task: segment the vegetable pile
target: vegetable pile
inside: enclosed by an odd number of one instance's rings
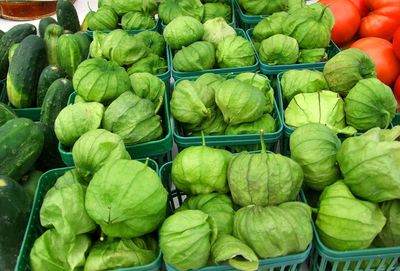
[[[178,154],[171,165],[170,179],[177,189],[188,195],[182,205],[170,216],[166,219],[160,229],[160,246],[165,263],[179,270],[197,269],[206,266],[226,263],[240,270],[258,270],[259,259],[263,259],[304,252],[312,240],[311,210],[308,205],[295,201],[303,181],[303,173],[301,167],[294,161],[284,156],[266,152],[262,133],[261,138],[262,149],[260,153],[242,152],[234,156],[228,151],[205,146],[204,137],[202,146],[188,147]]]
[[[134,35],[130,35],[126,31],[119,29],[111,31],[110,33],[104,33],[96,30],[93,35],[93,40],[90,46],[90,56],[94,58],[101,58],[112,61],[113,63],[123,67],[127,70],[128,75],[141,72],[147,72],[155,75],[165,73],[168,69],[168,67],[165,55],[165,42],[162,35],[153,31],[144,31]]]
[[[296,128],[308,123],[321,123],[332,129],[337,133],[352,135],[358,132],[363,132],[375,127],[387,128],[395,117],[397,102],[390,88],[376,78],[375,65],[368,55],[357,49],[353,48],[342,51],[327,62],[322,72],[311,70],[289,70],[284,73],[281,80],[281,87],[284,100],[287,106],[284,112],[285,122],[290,128]]]
[[[217,68],[229,68],[251,66],[256,63],[255,53],[251,44],[245,37],[239,36],[233,28],[227,24],[223,18],[219,17],[208,20],[203,24],[198,20],[189,16],[182,16],[174,19],[166,26],[163,33],[166,41],[171,49],[172,59],[172,65],[175,70],[181,72],[189,72],[207,70]]]
[[[299,163],[304,173],[304,184],[313,190],[322,191],[317,206],[316,226],[321,241],[328,247],[332,249],[342,251],[364,249],[371,247],[377,247],[400,246],[399,224],[400,182],[399,176],[400,162],[400,142],[395,140],[400,137],[400,126],[396,126],[390,130],[381,129],[377,127],[369,130],[360,136],[347,138],[342,143],[333,130],[324,125],[312,123],[302,126],[294,131],[290,138],[291,158]]]
[[[330,44],[331,30],[334,24],[334,19],[332,13],[325,7],[319,3],[316,3],[308,6],[299,7],[286,11],[277,12],[259,22],[252,31],[252,38],[260,60],[263,64],[270,65],[282,65],[298,63],[313,63],[323,61],[327,59],[326,49]],[[314,33],[318,33],[317,37]]]
[[[282,11],[288,11],[288,10],[302,5],[305,2],[301,0],[281,0],[273,1],[251,0],[237,0],[237,2],[242,10],[243,10],[245,14],[250,15],[267,15]]]
[[[277,124],[274,117],[272,116],[274,104],[274,92],[267,77],[254,73],[243,73],[231,78],[226,78],[217,74],[207,73],[202,75],[193,81],[187,80],[182,80],[177,83],[172,95],[170,103],[172,116],[180,123],[186,135],[198,136],[202,132],[207,135],[215,135],[256,134],[262,129],[267,133],[272,133],[276,131]]]
[[[97,11],[90,11],[85,18],[85,23],[90,31],[100,31],[113,30],[121,27],[124,30],[139,30],[156,28],[157,23],[155,16],[157,9],[157,3],[155,0],[137,1],[115,0],[98,1],[98,7]]]

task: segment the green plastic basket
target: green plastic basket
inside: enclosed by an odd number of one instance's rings
[[[304,252],[296,254],[263,260],[260,260],[259,271],[295,271],[300,270],[300,266],[306,261],[311,251],[312,245],[310,245]],[[186,198],[185,194],[175,189],[171,179],[171,172],[172,162],[169,162],[161,166],[159,173],[164,186],[169,191],[168,200],[169,203],[168,208],[169,212],[171,213],[180,206]],[[217,266],[210,266],[202,268],[196,270],[203,271],[233,271],[238,270],[228,265],[219,265]],[[170,265],[166,264],[166,270],[171,271],[178,271]]]
[[[244,13],[242,9],[237,0],[234,0],[234,2],[237,24],[241,29],[247,30],[251,28],[253,28],[264,18],[270,16],[270,14],[260,15],[248,15]]]
[[[207,146],[212,146],[226,149],[232,152],[238,152],[246,150],[251,151],[261,150],[260,139],[260,134],[242,134],[240,135],[227,135],[209,136],[205,136]],[[183,129],[179,123],[179,122],[172,118],[173,136],[174,140],[179,150],[192,146],[197,146],[202,145],[202,136],[186,136]],[[272,115],[276,121],[277,129],[274,133],[264,133],[264,141],[268,150],[271,151],[276,151],[278,143],[282,136],[283,124],[281,117],[279,113],[278,104],[276,100],[274,100],[274,109]],[[195,80],[199,77],[189,77],[180,79],[175,82],[174,87],[182,80]]]
[[[173,58],[173,54],[171,49],[168,45],[167,52],[167,54],[172,72],[172,77],[176,80],[183,78],[190,77],[199,76],[205,73],[227,74],[230,73],[252,72],[257,72],[259,64],[258,59],[256,56],[256,61],[254,65],[241,67],[229,68],[210,69],[206,70],[190,72],[180,72],[175,70],[172,63]],[[237,34],[248,39],[248,38],[243,30],[239,28],[234,28],[237,33]]]
[[[40,209],[47,191],[52,188],[57,179],[67,171],[74,168],[72,167],[65,167],[67,168],[53,169],[48,171],[41,176],[35,194],[32,208],[27,227],[16,264],[15,271],[30,271],[31,269],[29,258],[30,252],[36,239],[47,230],[41,226],[40,219]],[[156,271],[161,270],[162,260],[161,252],[160,251],[155,261],[147,265],[128,268],[116,269],[120,271]],[[158,164],[153,160],[149,159],[148,164],[151,168],[158,172]],[[144,162],[143,158],[141,161]]]
[[[260,64],[260,69],[263,74],[272,75],[276,75],[287,70],[296,69],[316,69],[323,68],[326,62],[326,61],[322,62],[312,63],[292,64],[288,65],[268,65],[263,63],[260,58],[258,52],[255,47],[252,37],[253,29],[249,29],[246,33],[248,37],[248,39],[252,41],[252,44],[254,49],[256,53],[257,58]],[[340,48],[332,41],[331,41],[327,49],[328,60],[329,59],[336,55],[336,54],[340,52]]]
[[[167,95],[165,93],[164,100],[164,104],[162,114],[161,114],[163,126],[163,130],[164,137],[161,139],[139,144],[135,145],[127,145],[126,148],[129,153],[131,157],[136,159],[149,157],[150,158],[156,160],[158,164],[162,164],[166,162],[171,160],[172,155],[171,152],[173,143],[172,140],[172,132],[170,120],[169,110],[168,103],[166,100]],[[71,148],[65,146],[59,143],[58,148],[62,159],[64,163],[68,166],[73,166],[74,164],[72,155]],[[73,103],[76,95],[75,91],[70,97],[68,103],[71,104]]]
[[[346,251],[338,251],[330,249],[324,245],[319,236],[314,220],[312,223],[314,238],[314,248],[311,254],[309,264],[310,264],[309,268],[313,271],[400,271],[400,247],[373,248],[360,250]],[[302,191],[301,197],[304,202],[308,204],[308,199]]]
[[[10,106],[14,111],[17,115],[18,117],[31,119],[31,120],[35,121],[39,121],[40,119],[41,107],[31,108],[24,108],[18,109],[13,107],[9,102],[7,94],[6,85],[6,81],[2,79],[3,84],[2,85],[2,90],[0,94],[0,101]]]

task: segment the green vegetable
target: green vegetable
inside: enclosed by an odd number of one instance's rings
[[[258,119],[267,112],[271,112],[273,107],[273,100],[270,100],[260,89],[249,84],[236,79],[228,79],[222,83],[215,93],[215,99],[216,103],[223,114],[225,122],[231,125],[254,121]]]
[[[120,136],[117,135],[103,129],[96,129],[85,133],[77,140],[72,149],[72,154],[75,165],[78,172],[85,180],[90,180],[95,173],[106,164],[110,162],[113,162],[119,159],[130,159],[130,155],[126,150],[123,141]]]
[[[262,19],[254,28],[253,33],[254,40],[260,42],[274,35],[283,33],[283,31],[282,27],[284,22],[287,18],[289,13],[285,12],[277,12],[273,14],[272,15]]]
[[[374,243],[377,243],[384,247],[393,246],[400,246],[400,200],[396,200],[388,201],[382,203],[380,207],[387,220],[386,224],[378,236]]]
[[[122,93],[131,89],[130,79],[124,68],[121,67],[112,61],[107,61],[100,58],[84,60],[78,67],[73,78],[73,86],[78,95],[79,95],[87,101],[93,101],[105,103],[109,103],[116,98]]]
[[[151,263],[157,258],[157,244],[155,240],[151,239],[151,237],[147,237],[143,238],[123,239],[117,239],[97,242],[91,249],[87,258],[85,266],[85,270],[89,271],[92,270],[107,270],[119,268],[138,266],[143,266]]]
[[[105,111],[102,123],[102,127],[120,136],[126,145],[132,145],[147,142],[158,139],[162,136],[163,132],[161,124],[161,117],[156,114],[159,108],[161,107],[163,99],[159,97],[158,107],[154,110],[154,105],[152,101],[145,99],[143,99],[129,91],[122,94],[109,105]]]
[[[212,258],[213,262],[217,264],[223,263],[227,261],[229,265],[236,269],[249,271],[253,271],[258,270],[259,262],[258,258],[254,251],[240,240],[230,235],[224,234],[220,234],[218,231],[218,237],[214,244],[213,244],[211,248]]]
[[[233,201],[240,206],[257,205],[261,206],[276,205],[281,203],[295,200],[301,188],[303,180],[303,172],[300,166],[293,160],[279,154],[267,153],[262,130],[261,135],[261,144],[262,148],[260,153],[255,153],[251,154],[246,151],[240,153],[234,156],[230,161],[227,174],[228,182]]]
[[[184,47],[175,54],[173,58],[173,68],[178,71],[186,72],[193,71],[199,71],[203,70],[212,69],[215,63],[215,49],[212,43],[205,41],[197,41],[188,46],[189,47]]]
[[[90,30],[95,31],[112,30],[117,28],[118,24],[118,16],[115,12],[112,7],[106,6],[102,6],[104,7],[101,7],[92,15],[88,21],[88,26]]]
[[[274,97],[274,91],[270,84],[270,80],[265,76],[256,73],[250,72],[242,72],[234,78],[243,82],[248,83],[260,89],[266,96],[266,97],[270,99],[271,103],[273,103]]]
[[[276,34],[262,41],[258,52],[259,54],[260,60],[264,63],[268,65],[283,65],[292,64],[296,63],[298,58],[299,52],[299,46],[297,42],[294,38],[280,34]]]
[[[215,103],[214,96],[215,98],[214,90],[210,87],[187,80],[181,80],[176,86],[173,92],[172,97],[170,102],[171,112],[174,118],[179,121],[185,123],[193,124],[195,126],[199,125],[203,120],[205,118],[211,116],[211,109]]]
[[[317,230],[320,238],[325,245],[330,248],[335,250],[344,251],[361,249],[365,249],[369,247],[374,239],[382,229],[385,224],[386,219],[377,204],[355,198],[346,185],[341,180],[327,187],[326,187],[320,197],[319,209],[316,221]]]
[[[59,37],[64,34],[64,28],[56,23],[55,23],[48,25],[44,34],[44,38],[46,49],[48,63],[51,65],[59,65],[59,60],[57,46]]]
[[[47,28],[50,24],[57,24],[57,21],[52,17],[45,17],[41,19],[40,19],[38,27],[39,36],[43,38],[44,38],[45,34],[45,32]]]
[[[236,67],[249,66],[254,65],[256,61],[255,57],[255,53],[252,46],[250,41],[241,36],[228,36],[218,43],[216,53],[217,62],[219,68],[225,68]]]
[[[344,102],[340,96],[335,92],[323,90],[319,92],[303,93],[298,94],[291,100],[284,113],[285,121],[287,125],[295,128],[310,123],[319,123],[325,125],[336,133],[340,133],[350,135],[356,134],[357,130],[350,126],[346,126],[345,119]]]
[[[281,81],[282,93],[285,100],[290,102],[297,94],[302,93],[307,93],[318,92],[324,90],[329,90],[328,85],[321,71],[313,70],[287,70],[283,75]]]
[[[204,33],[202,37],[202,40],[211,42],[212,43],[216,46],[225,38],[231,36],[236,36],[237,34],[235,30],[230,26],[227,23],[223,18],[219,17],[212,19],[210,19],[203,24],[204,28]]]
[[[200,21],[203,17],[204,13],[204,7],[200,0],[160,0],[160,4],[158,9],[160,18],[164,24],[168,24],[174,19],[180,16],[190,16],[195,18]]]
[[[136,73],[141,73],[145,72],[150,73],[155,75],[164,73],[167,71],[168,65],[166,60],[158,55],[151,53],[150,54],[134,63],[127,71],[128,75],[130,75]]]
[[[265,1],[261,0],[238,0],[238,4],[246,11],[246,14],[251,15],[264,15],[271,14],[276,12],[283,11],[287,9],[288,1],[286,0]]]
[[[219,88],[222,83],[222,82],[226,80],[226,78],[221,75],[213,73],[206,73],[201,75],[195,80],[196,84],[206,85],[206,86],[210,87],[215,90]]]
[[[62,1],[57,1],[56,11],[56,15],[58,24],[64,28],[65,30],[69,30],[73,33],[78,32],[80,29],[80,24],[78,15],[76,10],[72,2],[71,1],[67,1],[61,0]]]
[[[252,249],[261,258],[266,258],[277,257],[305,251],[307,247],[312,241],[311,208],[306,204],[299,202],[288,202],[275,206],[264,207],[251,205],[240,209],[236,212],[234,219],[233,233],[235,237],[241,240]]]
[[[164,56],[165,50],[165,43],[166,45],[164,38],[160,33],[153,31],[145,30],[135,35],[135,38],[142,41],[145,45],[149,48],[150,52],[156,54],[160,56]]]
[[[88,29],[88,23],[95,13],[95,11],[90,10],[85,16],[83,21],[81,25],[81,31],[86,32]],[[100,1],[99,3],[99,9],[100,7]]]
[[[64,78],[68,75],[64,72],[61,67],[57,66],[50,65],[46,67],[42,70],[42,71],[39,78],[37,90],[37,100],[36,102],[37,106],[41,107],[43,103],[45,96],[48,91],[48,90],[51,85],[55,80],[60,78]]]
[[[374,202],[381,202],[399,198],[400,192],[400,181],[398,177],[400,173],[400,143],[394,140],[400,136],[400,126],[396,126],[391,130],[382,130],[379,128],[373,128],[360,136],[346,139],[343,143],[337,155],[337,160],[344,178],[344,182],[356,196]]]
[[[147,99],[153,102],[155,106],[159,104],[160,97],[164,97],[165,92],[166,90],[165,83],[160,79],[156,76],[149,73],[144,72],[142,73],[134,73],[129,76],[131,82],[132,88],[134,93],[141,98]]]
[[[181,206],[175,211],[192,210],[199,210],[211,216],[215,221],[218,230],[218,234],[222,233],[231,234],[232,232],[233,221],[233,217],[235,212],[231,198],[225,194],[215,193],[211,193],[209,194],[202,194],[189,197],[189,199],[185,200],[182,206]]]
[[[202,21],[204,23],[211,19],[219,17],[224,19],[227,23],[232,22],[232,11],[230,5],[222,3],[208,3],[204,4],[204,13]]]
[[[225,134],[228,135],[250,134],[258,134],[261,129],[265,131],[263,132],[270,133],[274,133],[276,130],[276,125],[277,127],[275,120],[270,114],[267,113],[255,121],[253,122],[243,123],[235,125],[228,125],[225,130]]]
[[[312,49],[301,49],[299,54],[298,63],[314,63],[326,61],[328,58],[328,56],[326,52],[326,48],[316,48]]]
[[[215,108],[211,108],[211,116],[209,117],[204,118],[200,124],[195,126],[191,125],[183,124],[184,128],[192,133],[193,136],[201,136],[201,132],[202,132],[206,135],[223,135],[228,124],[224,122],[223,114],[222,113],[218,108],[219,107],[213,107]]]
[[[168,193],[163,186],[157,173],[145,163],[133,160],[129,160],[119,159],[102,167],[94,176],[88,186],[85,201],[86,209],[89,215],[96,223],[100,225],[101,229],[107,236],[112,237],[131,238],[138,237],[156,230],[164,219],[166,214],[167,200]]]
[[[187,16],[181,16],[172,20],[165,28],[163,32],[163,35],[168,45],[173,49],[180,49],[184,46],[187,46],[201,39],[204,33],[204,28],[201,22],[193,17]]]
[[[99,128],[102,120],[105,108],[101,103],[93,102],[89,102],[87,103],[78,103],[69,105],[62,109],[57,117],[55,121],[54,128],[57,138],[60,142],[62,144],[66,146],[72,146],[76,141],[79,137],[88,131],[93,130]]]
[[[157,9],[157,1],[155,0],[112,0],[112,5],[113,9],[117,12],[118,15],[122,15],[132,11],[137,12],[142,12],[146,14],[150,14],[155,12]]]
[[[168,217],[164,222],[159,232],[160,236],[160,246],[163,256],[165,262],[178,270],[187,270],[200,268],[207,265],[210,254],[211,247],[217,237],[217,229],[214,221],[212,217],[201,211],[195,210],[185,210],[176,213]]]
[[[125,31],[121,29],[117,29],[107,34],[102,43],[101,47],[103,56],[108,59],[116,62],[121,66],[126,65],[130,65],[136,62],[142,58],[148,55],[149,50],[143,42],[130,35]]]
[[[45,195],[40,211],[40,220],[43,227],[50,228],[54,228],[60,236],[65,239],[73,239],[75,236],[93,231],[97,227],[93,220],[89,217],[85,209],[85,199],[86,187],[82,186],[71,173],[63,178],[59,178],[55,184]]]
[[[9,106],[1,102],[0,103],[0,127],[8,121],[12,119],[18,118],[17,117],[17,116],[13,109]]]
[[[205,140],[203,136],[203,146],[192,146],[185,149],[177,155],[172,164],[171,175],[172,180],[177,189],[189,194],[205,194],[215,192],[225,193],[228,191],[227,176],[227,169],[229,161],[231,160],[232,154],[226,150],[213,148],[205,146]]]
[[[71,34],[63,34],[58,38],[57,43],[57,52],[58,62],[61,68],[68,74],[69,78],[73,78],[73,76],[78,66],[86,56],[84,58],[82,54],[81,46],[78,39],[75,35]]]
[[[360,50],[355,48],[351,48],[342,51],[333,57],[325,64],[323,72],[329,87],[329,89],[342,95],[346,96],[352,87],[353,88],[361,79],[372,78],[376,78],[375,63],[367,54]]]
[[[315,123],[310,123],[297,128],[290,137],[290,144],[291,158],[297,162],[301,166],[304,173],[304,183],[309,187],[315,190],[323,190],[326,186],[330,185],[339,179],[340,173],[338,165],[336,163],[336,155],[341,145],[341,141],[333,131],[327,127],[323,125]]]
[[[94,58],[101,58],[102,56],[102,51],[101,49],[103,41],[107,34],[100,31],[94,31],[93,34],[93,40],[90,45],[89,52],[91,57]]]
[[[390,124],[396,113],[397,103],[396,99],[390,87],[387,86],[379,80],[375,78],[361,79],[349,92],[344,100],[345,104],[346,120],[348,124],[360,131],[365,131],[374,127],[387,128]]]
[[[143,29],[148,29],[153,28],[156,26],[156,22],[153,16],[139,12],[129,12],[125,14],[124,14],[121,19],[121,23],[122,29],[126,30]]]
[[[89,237],[85,235],[79,235],[73,238],[64,238],[54,229],[48,230],[36,240],[30,253],[30,264],[33,271],[49,270],[50,267],[52,271],[76,270],[83,269],[85,262],[85,255],[89,248],[91,242]]]

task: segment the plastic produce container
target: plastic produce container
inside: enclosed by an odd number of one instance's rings
[[[15,269],[17,271],[26,271],[31,270],[29,255],[36,239],[40,237],[46,230],[45,228],[41,226],[40,219],[40,209],[47,191],[52,188],[57,179],[67,171],[75,167],[65,167],[67,168],[53,169],[48,171],[41,176],[36,190],[32,208],[27,227],[22,244]],[[162,261],[161,257],[161,253],[160,251],[155,261],[147,265],[128,268],[115,269],[121,271],[156,271],[161,270]],[[153,160],[149,159],[148,164],[151,168],[158,172],[158,164]],[[141,161],[144,162],[143,158]]]
[[[314,220],[312,223],[314,238],[314,248],[310,256],[309,266],[309,270],[316,271],[396,271],[400,270],[400,247],[373,248],[360,250],[346,251],[339,251],[333,250],[324,245],[319,236]],[[307,203],[307,198],[303,192],[301,194],[303,201]]]
[[[258,69],[259,64],[257,56],[256,59],[256,63],[251,66],[238,67],[230,68],[225,68],[211,69],[199,71],[189,72],[184,72],[176,71],[173,66],[172,62],[173,58],[173,54],[172,50],[168,45],[167,48],[167,54],[172,72],[172,77],[176,80],[183,78],[190,77],[199,76],[205,73],[211,73],[224,74],[231,73],[252,72],[256,72]],[[245,30],[243,30],[239,28],[235,28],[237,34],[249,40],[244,31]]]
[[[2,90],[0,94],[0,101],[4,103],[9,105],[14,111],[17,115],[19,117],[27,118],[32,120],[35,121],[39,121],[40,119],[41,107],[29,108],[23,108],[19,109],[15,108],[9,103],[7,93],[6,86],[6,82],[7,81],[3,80],[3,85],[2,87],[0,82],[0,88],[1,86]]]
[[[234,0],[234,2],[237,24],[241,29],[247,30],[251,28],[254,28],[257,23],[261,21],[264,18],[270,16],[270,14],[262,15],[249,15],[245,14],[243,10],[240,6],[237,0]]]
[[[300,270],[300,266],[306,261],[311,251],[312,245],[309,245],[307,249],[304,252],[291,255],[267,259],[259,261],[259,271],[295,271]],[[172,162],[169,162],[161,166],[159,173],[164,186],[165,186],[169,193],[169,202],[168,209],[170,213],[171,213],[181,205],[185,199],[186,195],[179,191],[175,189],[172,183],[171,176],[171,172]],[[225,264],[226,265],[210,266],[198,269],[196,270],[200,271],[236,271],[237,269]],[[177,271],[176,269],[169,265],[165,263],[167,271]]]
[[[228,135],[206,136],[206,145],[220,148],[224,148],[232,152],[238,152],[246,150],[251,151],[256,151],[261,149],[260,138],[260,134],[242,134],[238,135]],[[183,129],[179,123],[179,122],[174,119],[172,121],[174,143],[175,142],[179,151],[187,147],[202,145],[202,136],[186,136]],[[274,99],[274,109],[271,114],[275,119],[277,128],[275,132],[271,133],[264,133],[264,140],[268,151],[275,151],[278,143],[281,138],[283,129],[283,124],[278,107],[278,102]],[[182,80],[196,80],[198,77],[181,78],[175,82],[174,87]]]
[[[248,39],[252,41],[252,44],[254,49],[256,53],[257,58],[260,64],[260,69],[263,74],[270,75],[276,75],[287,70],[296,69],[322,69],[327,61],[322,62],[312,63],[291,64],[289,65],[268,65],[262,62],[256,49],[254,45],[253,38],[253,29],[250,29],[246,31],[246,35],[248,36]],[[326,51],[329,59],[336,55],[336,54],[340,52],[340,48],[332,41],[331,41]]]
[[[135,159],[144,158],[148,157],[157,161],[160,165],[166,162],[171,160],[172,154],[171,155],[172,145],[172,131],[170,121],[169,109],[165,94],[164,98],[163,107],[163,111],[160,110],[161,114],[162,123],[163,129],[163,133],[164,137],[160,139],[148,142],[135,145],[127,145],[125,146],[131,157]],[[64,163],[68,166],[73,166],[74,164],[72,154],[72,148],[67,147],[59,143],[58,148],[62,159]],[[75,99],[76,94],[75,92],[71,94],[69,100],[69,104],[73,103]]]

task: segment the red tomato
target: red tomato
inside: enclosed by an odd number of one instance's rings
[[[399,60],[400,60],[400,26],[395,33],[393,37],[393,48],[395,53]]]
[[[357,48],[363,51],[369,55],[376,64],[377,78],[387,85],[391,85],[396,79],[400,71],[400,64],[399,60],[395,56],[392,44],[388,41],[384,39],[373,37],[369,37],[367,38],[363,38],[353,43],[351,47]]]
[[[398,102],[398,108],[400,105],[400,75],[398,76],[393,89],[394,93],[395,96]]]
[[[332,30],[332,35],[331,37],[334,42],[340,46],[350,41],[357,32],[360,22],[360,15],[358,10],[356,6],[349,0],[321,0],[320,2],[324,5],[329,5],[330,9],[334,15],[335,19],[335,24]]]
[[[359,33],[361,37],[378,37],[390,40],[393,38],[393,34],[400,25],[400,0],[366,0],[368,7],[371,11],[366,17],[362,18]]]
[[[365,16],[369,13],[369,10],[366,3],[366,0],[349,0],[352,1],[354,5],[358,8],[361,18]]]

